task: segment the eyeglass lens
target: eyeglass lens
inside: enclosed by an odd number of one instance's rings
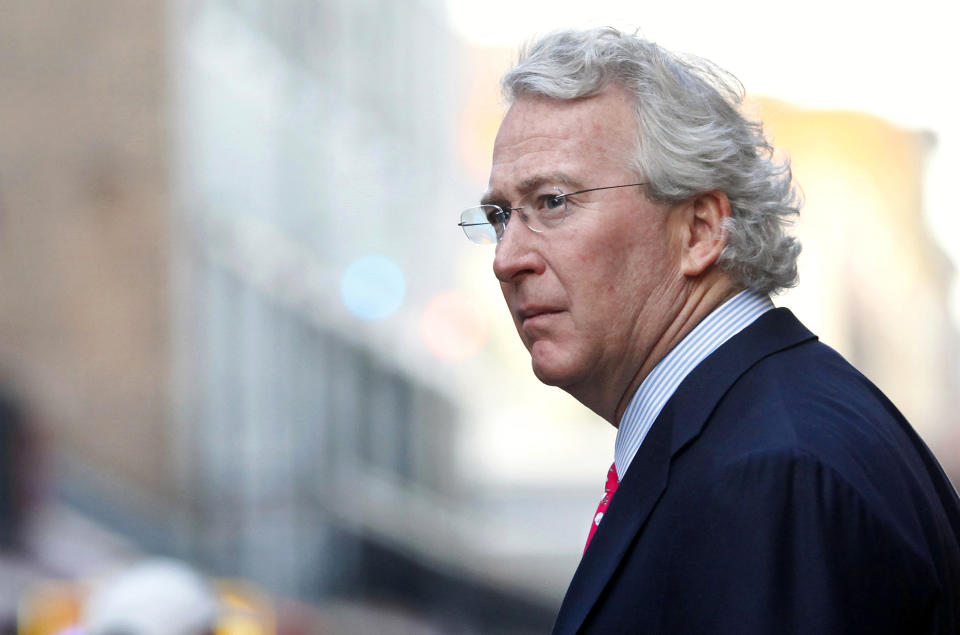
[[[495,244],[503,233],[505,213],[500,207],[492,205],[484,205],[464,210],[461,216],[460,225],[466,235],[472,242],[480,244]]]
[[[527,227],[534,231],[539,232],[557,225],[566,217],[567,207],[566,198],[558,187],[551,191],[536,194],[523,201],[517,207],[504,209],[496,205],[483,205],[465,210],[461,215],[460,225],[469,239],[473,242],[481,244],[495,244],[502,236],[509,219],[514,215],[518,215]]]

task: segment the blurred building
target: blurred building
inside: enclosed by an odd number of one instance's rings
[[[456,628],[479,624],[502,631],[549,625],[553,607],[485,562],[471,520],[478,515],[459,479],[455,443],[461,431],[456,384],[435,372],[419,334],[421,311],[439,289],[453,286],[454,272],[434,264],[453,261],[457,246],[451,215],[465,186],[453,155],[459,45],[447,32],[442,2],[427,0],[406,6],[385,2],[111,2],[72,8],[9,2],[0,31],[3,94],[0,117],[0,361],[25,380],[55,443],[53,494],[147,550],[185,557],[215,574],[255,580],[276,593],[314,601],[340,596],[394,603]],[[372,316],[348,304],[345,271],[368,255],[400,271],[400,306],[388,315]],[[360,297],[393,293],[360,275]]]
[[[382,528],[397,521],[378,505],[366,510],[365,479],[378,476],[383,483],[441,493],[451,476],[442,458],[455,417],[450,401],[401,367],[371,350],[364,324],[348,313],[341,302],[341,273],[364,249],[393,258],[404,255],[415,235],[408,210],[423,207],[438,175],[393,170],[393,166],[442,164],[445,144],[442,101],[432,96],[432,81],[443,74],[444,29],[436,8],[403,13],[389,4],[225,2],[183,3],[171,22],[175,135],[176,303],[176,353],[181,490],[192,505],[186,536],[214,566],[261,578],[290,593],[315,593],[355,568],[342,549],[333,549],[335,522],[361,522]]]
[[[169,418],[169,304],[167,291],[169,204],[164,7],[156,2],[104,2],[95,7],[13,1],[4,3],[0,31],[0,303],[0,364],[21,381],[28,398],[33,398],[40,420],[54,426],[61,457],[84,457],[71,470],[94,465],[156,499],[170,501],[174,496],[166,453],[144,449],[166,447],[166,422]]]

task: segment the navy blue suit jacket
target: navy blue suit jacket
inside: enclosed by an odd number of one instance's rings
[[[625,475],[569,587],[553,633],[743,634],[960,633],[960,500],[929,450],[882,393],[828,346],[823,345],[785,308],[768,312],[713,353],[688,375],[660,414]]]

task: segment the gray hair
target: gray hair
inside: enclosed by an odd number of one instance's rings
[[[731,217],[726,222],[727,241],[717,264],[735,281],[761,293],[774,293],[797,284],[797,259],[801,244],[784,231],[801,207],[801,199],[793,183],[789,160],[775,161],[773,148],[764,136],[761,123],[748,120],[739,110],[744,89],[737,79],[706,60],[673,54],[654,43],[607,27],[583,31],[571,30],[551,33],[522,50],[519,63],[502,78],[502,89],[509,103],[526,94],[565,100],[593,96],[612,83],[626,89],[635,99],[639,136],[636,155],[630,163],[648,184],[647,193],[654,201],[679,202],[706,191],[722,190],[731,202]]]

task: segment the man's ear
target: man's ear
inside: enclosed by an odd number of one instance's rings
[[[718,260],[727,238],[725,222],[730,216],[730,203],[725,193],[717,189],[700,194],[688,201],[681,216],[683,241],[681,249],[681,272],[687,277],[696,277],[704,272]]]

